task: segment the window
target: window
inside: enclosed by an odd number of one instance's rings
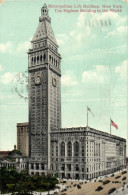
[[[42,54],[40,57],[40,62],[42,62]]]
[[[65,143],[63,141],[60,146],[60,154],[61,156],[65,156]]]
[[[39,170],[39,165],[40,164],[36,163],[36,170]]]
[[[56,156],[58,156],[58,146],[56,146]]]
[[[65,164],[62,164],[61,169],[63,171],[65,171]]]
[[[71,171],[71,164],[67,164],[67,167],[68,171]]]
[[[39,63],[39,56],[37,56],[37,63]]]
[[[31,169],[34,169],[34,164],[31,164]]]
[[[79,167],[77,163],[75,169],[76,167],[76,171],[79,171]]]
[[[31,60],[31,61],[33,65],[33,56]]]
[[[34,65],[36,62],[36,57],[34,57]]]
[[[51,62],[51,55],[49,55],[49,59]]]
[[[44,62],[46,58],[46,57],[45,53],[43,56]]]
[[[68,157],[71,156],[72,156],[72,143],[69,141],[67,144],[67,153]]]
[[[84,148],[82,148],[82,156],[84,156]]]
[[[79,143],[76,141],[74,144],[74,156],[79,156]]]

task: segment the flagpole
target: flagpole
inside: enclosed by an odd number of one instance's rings
[[[111,116],[110,118],[110,135],[111,133]]]
[[[87,108],[87,128],[88,126],[88,106]]]

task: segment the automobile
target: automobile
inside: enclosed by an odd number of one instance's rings
[[[108,193],[109,194],[113,193],[116,189],[117,188],[113,188],[109,190]]]

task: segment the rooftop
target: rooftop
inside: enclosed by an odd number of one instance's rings
[[[66,128],[62,128],[56,131],[52,132],[51,133],[51,134],[66,133],[76,133],[77,132],[78,133],[83,132],[87,132],[94,133],[101,136],[102,135],[107,137],[111,137],[115,139],[119,139],[120,140],[125,141],[127,140],[123,138],[115,135],[113,135],[109,133],[99,130],[89,127],[85,126],[87,127],[74,127]]]

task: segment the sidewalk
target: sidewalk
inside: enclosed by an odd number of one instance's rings
[[[111,193],[111,195],[128,195],[128,184],[124,185],[126,186],[120,188],[115,191],[116,192]]]

